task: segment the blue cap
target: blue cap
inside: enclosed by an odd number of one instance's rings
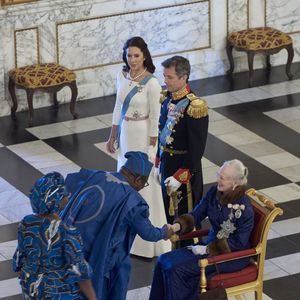
[[[130,171],[136,174],[143,176],[149,176],[150,173],[153,165],[148,159],[148,155],[142,152],[138,151],[130,151],[125,154],[125,158],[127,158],[127,162],[123,165]]]

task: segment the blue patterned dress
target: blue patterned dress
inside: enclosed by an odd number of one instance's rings
[[[18,230],[18,246],[14,255],[13,262],[13,267],[15,271],[20,271],[20,282],[22,289],[24,299],[81,299],[78,282],[90,278],[92,274],[89,266],[83,257],[81,236],[75,228],[66,225],[60,220],[52,220],[36,215],[28,215],[20,222]]]

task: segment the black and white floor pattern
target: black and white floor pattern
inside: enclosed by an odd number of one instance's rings
[[[293,65],[294,80],[286,81],[284,67],[274,67],[269,75],[263,70],[255,71],[254,79],[255,87],[247,88],[248,72],[235,74],[233,78],[222,76],[190,82],[194,92],[207,100],[210,108],[209,136],[203,162],[205,189],[215,182],[215,172],[224,160],[238,158],[246,164],[250,171],[249,184],[275,201],[284,211],[284,215],[274,221],[269,237],[264,282],[264,299],[285,300],[293,300],[300,299],[300,63]],[[11,261],[16,245],[16,230],[18,221],[31,211],[26,194],[35,180],[43,174],[55,170],[65,175],[78,170],[82,167],[94,169],[113,170],[117,167],[115,159],[104,151],[105,142],[109,133],[114,102],[114,96],[110,96],[76,103],[80,119],[72,120],[68,105],[61,105],[57,111],[50,107],[35,110],[34,126],[27,129],[27,112],[18,112],[16,122],[7,117],[0,118],[0,298],[10,300],[21,299],[20,290],[16,276],[11,269]],[[155,259],[145,259],[132,257],[132,272],[127,299],[148,299],[149,289]],[[254,299],[252,294],[242,299]]]

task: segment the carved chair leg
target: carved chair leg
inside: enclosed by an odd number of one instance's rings
[[[229,41],[227,41],[226,48],[226,50],[228,58],[230,64],[230,68],[227,72],[227,74],[231,75],[233,73],[234,67],[234,62],[232,54],[232,51],[233,47]]]
[[[263,299],[262,296],[262,292],[263,294],[262,290],[258,289],[260,290],[256,290],[255,293],[255,300],[262,300]]]
[[[252,51],[247,51],[248,60],[249,74],[249,84],[250,88],[252,86],[253,78],[253,62],[255,53]]]
[[[291,72],[291,66],[294,55],[293,43],[292,45],[292,43],[289,45],[287,45],[286,49],[288,53],[288,58],[286,66],[286,73],[290,81],[293,77],[293,76]]]
[[[270,71],[271,70],[270,55],[267,54],[266,57],[266,65],[267,71]]]
[[[14,118],[15,118],[15,113],[17,110],[18,104],[15,91],[15,83],[13,79],[9,78],[8,89],[9,89],[9,93],[10,93],[13,105],[11,109],[11,117]]]
[[[53,104],[55,109],[59,108],[58,107],[57,92],[56,90],[54,93],[53,91]]]
[[[207,263],[207,259],[201,259],[203,260],[199,260],[198,264],[200,268],[200,277],[199,281],[200,289],[200,293],[203,293],[207,291],[207,283],[206,272],[205,274]]]
[[[34,90],[32,89],[26,89],[27,98],[29,113],[29,119],[28,123],[29,127],[31,127],[33,122],[33,98]]]
[[[73,116],[74,119],[77,119],[79,114],[75,113],[75,108],[76,100],[78,95],[78,91],[76,83],[76,81],[74,81],[69,84],[69,88],[70,87],[72,93],[70,105],[70,111]]]

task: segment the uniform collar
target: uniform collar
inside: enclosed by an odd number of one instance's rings
[[[188,84],[187,85],[183,87],[183,88],[178,91],[171,93],[171,96],[172,100],[176,100],[175,101],[183,98],[188,94],[190,93],[190,88]]]

